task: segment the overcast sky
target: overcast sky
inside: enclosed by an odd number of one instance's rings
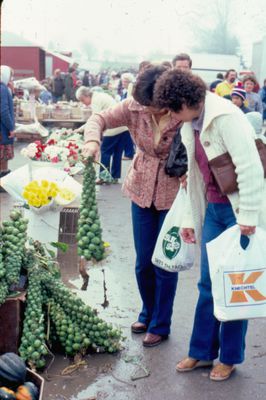
[[[194,43],[197,30],[197,14],[204,12],[204,17],[199,16],[198,22],[210,27],[215,24],[212,15],[208,14],[209,10],[208,4],[212,3],[216,0],[6,0],[5,0],[2,5],[2,30],[13,32],[20,34],[25,38],[47,47],[51,41],[59,50],[80,50],[84,41],[88,41],[94,44],[100,52],[106,50],[118,53],[131,53],[138,54],[142,59],[153,51],[162,50],[166,53],[174,54],[180,51],[189,51]],[[231,22],[232,32],[237,34],[240,40],[243,51],[248,57],[252,41],[259,40],[266,32],[266,0],[217,0],[218,1],[228,1],[232,7],[231,16]]]

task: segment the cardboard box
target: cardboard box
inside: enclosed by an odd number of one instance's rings
[[[44,382],[44,380],[40,375],[33,371],[28,368],[27,369],[26,381],[30,381],[34,383],[39,389],[39,396],[38,400],[43,400]]]

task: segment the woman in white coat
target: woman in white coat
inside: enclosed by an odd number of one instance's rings
[[[207,91],[204,82],[196,75],[176,70],[165,72],[158,80],[155,89],[155,101],[157,107],[168,109],[184,122],[181,132],[182,140],[186,147],[188,155],[188,171],[187,186],[189,202],[182,225],[181,235],[185,241],[189,243],[196,242],[201,245],[201,273],[198,286],[199,292],[199,297],[196,309],[193,329],[188,356],[177,364],[176,371],[187,372],[201,366],[212,366],[214,360],[219,357],[219,362],[211,369],[210,379],[217,381],[228,379],[235,368],[235,364],[242,363],[244,359],[245,339],[247,328],[247,320],[242,320],[220,323],[213,314],[213,301],[209,267],[205,243],[211,241],[232,225],[238,224],[244,239],[253,234],[258,224],[266,224],[265,200],[266,196],[263,168],[254,142],[255,134],[254,130],[241,110],[229,101]],[[238,191],[227,196],[222,195],[213,177],[209,167],[208,161],[220,155],[228,151],[236,168]]]

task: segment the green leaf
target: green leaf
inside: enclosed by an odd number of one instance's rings
[[[46,248],[47,253],[49,254],[51,258],[55,258],[56,257],[56,253],[52,250]]]
[[[67,251],[69,247],[67,243],[59,242],[50,242],[49,244],[54,247],[59,249],[65,253]]]

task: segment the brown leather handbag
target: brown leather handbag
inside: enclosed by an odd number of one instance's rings
[[[209,166],[216,182],[222,194],[226,195],[238,191],[237,176],[235,170],[235,166],[232,161],[230,154],[227,152],[209,161]],[[255,142],[258,151],[264,170],[264,176],[266,179],[266,146],[261,139],[256,139]]]

